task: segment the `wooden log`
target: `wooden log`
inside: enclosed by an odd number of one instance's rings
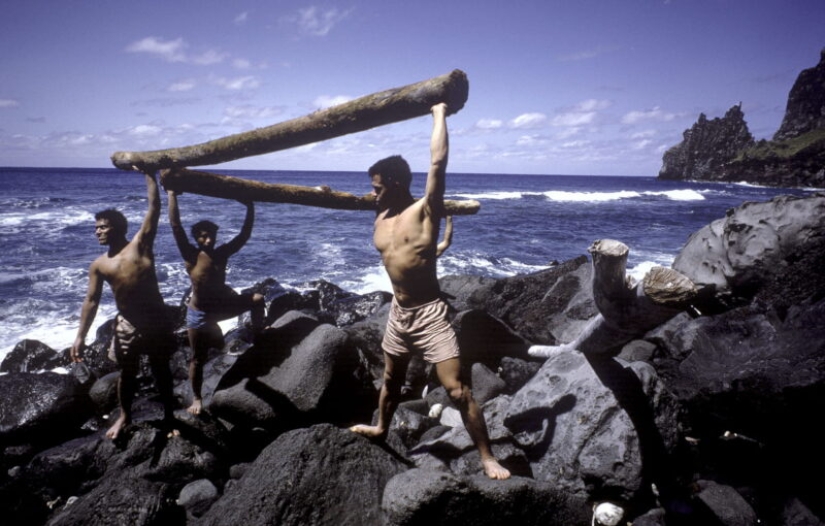
[[[576,350],[586,354],[617,354],[626,343],[660,325],[688,307],[699,291],[691,280],[676,270],[656,266],[648,272],[640,283],[634,283],[626,274],[627,246],[616,240],[597,240],[589,249],[593,259],[593,296],[599,312],[572,342],[554,346],[534,345],[527,351],[532,356],[548,358],[558,353]]]
[[[161,184],[168,190],[192,193],[213,197],[248,201],[297,204],[301,205],[344,210],[375,210],[374,195],[357,196],[346,192],[335,191],[328,187],[310,187],[294,185],[268,183],[236,177],[180,168],[161,170]],[[448,215],[471,215],[477,213],[480,208],[480,202],[473,200],[445,200],[445,207]],[[365,174],[365,185],[369,180]]]
[[[232,135],[196,145],[162,150],[135,152],[116,152],[110,157],[115,167],[125,170],[155,171],[164,168],[211,165],[282,150],[317,142],[428,114],[432,106],[440,102],[447,102],[449,115],[462,109],[467,99],[469,87],[466,75],[462,70],[454,70],[450,73],[413,84],[368,95],[327,109],[314,112],[308,115],[274,125]]]

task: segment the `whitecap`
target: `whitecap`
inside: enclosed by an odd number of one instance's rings
[[[525,193],[516,191],[495,191],[497,192],[472,193],[466,193],[456,194],[456,197],[467,199],[484,200],[510,200],[519,199],[526,195]]]
[[[542,194],[549,200],[560,202],[602,202],[633,198],[641,196],[638,192],[632,191],[600,192],[580,192],[558,191],[547,191]]]
[[[706,200],[703,194],[698,191],[690,189],[682,189],[678,190],[675,190],[656,192],[649,191],[644,193],[644,195],[657,196],[663,196],[675,201],[687,201]]]

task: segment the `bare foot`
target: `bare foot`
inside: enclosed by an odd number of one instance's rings
[[[106,433],[106,437],[110,439],[115,440],[119,435],[121,431],[129,422],[125,416],[121,414],[115,422],[109,429]]]
[[[382,439],[386,436],[386,432],[381,430],[376,426],[369,426],[361,424],[351,426],[349,430],[357,434],[373,439]]]
[[[180,435],[180,431],[176,429],[173,429],[167,433],[167,438],[172,438],[181,436]]]
[[[488,459],[482,459],[482,464],[486,475],[491,479],[504,480],[510,478],[511,474],[508,470],[499,464],[495,458],[490,458]]]
[[[196,416],[200,414],[203,408],[202,400],[198,398],[194,398],[192,403],[187,410],[189,413]]]

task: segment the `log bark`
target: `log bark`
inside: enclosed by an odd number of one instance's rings
[[[532,356],[548,358],[558,353],[576,350],[586,354],[617,354],[625,344],[663,323],[690,306],[698,291],[692,280],[675,270],[656,266],[645,275],[641,282],[635,284],[626,274],[626,263],[629,250],[623,243],[613,240],[597,240],[590,248],[593,264],[593,295],[599,314],[592,319],[577,338],[571,342],[554,346],[534,345],[527,351]]]
[[[375,210],[374,196],[370,195],[358,196],[349,193],[332,190],[328,187],[311,187],[283,184],[266,183],[242,178],[180,168],[161,170],[161,184],[168,190],[192,193],[213,197],[249,201],[277,203],[287,203],[326,208],[346,210]],[[459,201],[445,200],[445,207],[447,215],[471,215],[477,213],[480,208],[480,202],[473,200]]]
[[[447,102],[449,114],[454,114],[463,108],[468,96],[469,85],[465,72],[455,69],[451,73],[413,84],[376,93],[301,117],[274,125],[232,135],[197,145],[161,150],[137,152],[115,152],[111,157],[114,167],[125,170],[155,171],[164,168],[213,165],[247,157],[269,153],[321,141],[428,114],[432,106],[440,102]]]

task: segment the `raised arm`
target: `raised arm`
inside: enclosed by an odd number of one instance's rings
[[[245,202],[241,201],[246,207],[246,215],[243,225],[239,234],[229,242],[225,246],[229,254],[233,254],[239,251],[247,242],[250,239],[254,223],[254,203],[251,201]]]
[[[147,194],[148,208],[141,227],[134,237],[138,242],[140,252],[151,252],[157,232],[160,214],[161,204],[158,185],[155,172],[148,173],[144,171],[147,187]]]
[[[168,204],[168,213],[170,224],[175,241],[181,255],[185,261],[194,264],[197,257],[197,250],[189,241],[181,221],[176,191],[167,190]]]
[[[85,339],[95,317],[98,309],[102,292],[103,280],[97,269],[97,261],[90,266],[88,289],[83,301],[81,308],[79,328],[74,342],[70,351],[71,358],[73,362],[78,362],[82,361],[82,354],[85,347]]]
[[[445,226],[444,235],[442,241],[437,244],[436,249],[436,257],[441,256],[449,247],[451,245],[453,233],[453,220],[452,216],[446,216],[445,221]]]
[[[432,107],[433,125],[430,148],[431,152],[431,162],[427,177],[425,192],[425,197],[430,208],[437,215],[443,215],[443,206],[446,183],[446,171],[449,147],[446,120],[447,107],[445,103],[439,103]]]

